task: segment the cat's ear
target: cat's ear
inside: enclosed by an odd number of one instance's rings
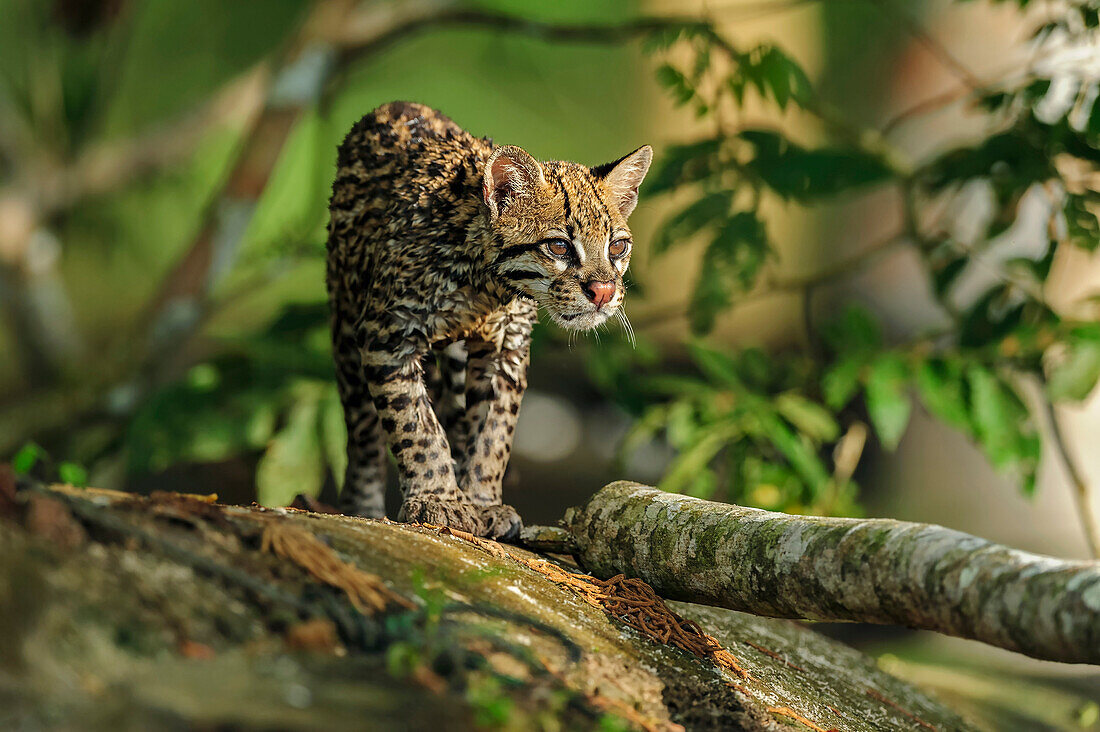
[[[493,152],[485,164],[483,178],[483,196],[493,219],[497,217],[509,200],[532,193],[539,187],[545,184],[545,178],[541,167],[537,161],[523,149],[516,146],[502,146]]]
[[[601,180],[614,198],[624,218],[629,216],[636,206],[638,198],[638,190],[652,162],[653,152],[651,146],[645,145],[616,161],[591,168],[592,174]]]

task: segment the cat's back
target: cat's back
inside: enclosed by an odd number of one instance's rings
[[[422,104],[398,101],[382,105],[366,115],[356,123],[345,138],[338,151],[338,171],[332,204],[335,209],[356,200],[385,205],[389,209],[411,204],[426,209],[421,214],[453,215],[452,204],[476,197],[480,165],[492,151],[492,142],[472,136],[443,114]]]

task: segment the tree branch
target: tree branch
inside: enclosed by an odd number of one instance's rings
[[[679,496],[626,481],[609,485],[565,518],[584,566],[602,578],[622,573],[645,580],[663,596],[775,617],[888,623],[927,629],[972,639],[1047,660],[1100,664],[1100,562],[1058,560],[1011,549],[960,532],[933,525],[878,519],[846,519],[794,516]]]

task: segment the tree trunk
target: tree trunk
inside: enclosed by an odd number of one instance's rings
[[[976,640],[1043,659],[1077,663],[1100,663],[1100,562],[1061,560],[1018,551],[944,527],[882,519],[849,519],[795,516],[700,500],[626,482],[611,484],[565,518],[583,566],[602,578],[620,573],[645,580],[661,595],[773,617],[888,623],[927,629]]]
[[[224,725],[289,729],[431,728],[469,729],[477,725],[508,728],[777,729],[858,730],[971,729],[955,712],[879,669],[873,660],[794,623],[679,603],[656,608],[682,632],[697,622],[747,673],[662,642],[661,634],[628,627],[631,598],[598,599],[616,591],[522,549],[462,538],[443,530],[292,510],[231,507],[169,493],[145,498],[101,491],[34,487],[5,494],[0,476],[0,713],[0,727],[103,729]]]

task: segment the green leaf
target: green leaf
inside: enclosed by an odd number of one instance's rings
[[[781,377],[783,372],[781,361],[774,360],[760,348],[750,347],[741,350],[736,356],[736,370],[743,381],[749,388],[759,391],[766,391],[777,382],[777,377]]]
[[[858,391],[861,372],[865,364],[865,358],[850,356],[841,359],[832,365],[825,373],[822,378],[822,390],[825,403],[833,410],[840,410],[848,404]]]
[[[743,131],[737,136],[751,147],[753,156],[742,165],[782,198],[806,202],[835,195],[845,191],[884,181],[892,176],[892,170],[883,160],[858,149],[835,147],[811,149],[800,147],[776,131],[756,129]]]
[[[1052,370],[1046,386],[1049,398],[1054,401],[1081,401],[1087,398],[1100,378],[1100,341],[1089,339],[1079,339],[1070,344],[1065,359]]]
[[[1013,470],[1023,478],[1025,490],[1033,489],[1035,473],[1040,455],[1040,445],[1038,436],[1026,407],[1013,388],[992,372],[980,365],[972,365],[967,372],[972,404],[972,416],[979,443],[994,467],[1000,470]]]
[[[919,364],[916,375],[916,383],[922,402],[930,413],[947,423],[969,434],[973,434],[967,391],[966,371],[964,365],[958,358],[934,358]]]
[[[1013,288],[1002,283],[992,287],[979,297],[963,315],[958,336],[959,344],[965,347],[980,347],[999,341],[1011,333],[1021,323],[1026,302]]]
[[[778,47],[763,44],[736,58],[738,66],[736,77],[741,80],[741,89],[735,91],[739,105],[745,82],[752,84],[764,98],[771,97],[782,111],[791,99],[804,106],[811,100],[812,90],[808,77],[800,65]]]
[[[904,360],[898,354],[888,353],[879,357],[871,363],[866,386],[866,398],[869,415],[881,442],[889,450],[896,449],[908,423],[912,407],[907,388],[909,372]]]
[[[688,206],[666,220],[656,234],[651,245],[653,252],[658,255],[683,242],[701,230],[725,219],[729,211],[733,197],[733,191],[723,190],[705,194]]]
[[[277,410],[274,404],[265,401],[257,405],[255,410],[249,417],[245,426],[245,441],[247,446],[256,449],[264,447],[274,434],[278,418]]]
[[[17,475],[27,475],[39,461],[47,457],[46,451],[34,442],[28,442],[22,446],[18,452],[14,455],[11,461],[12,468]]]
[[[942,299],[948,295],[953,285],[966,268],[970,262],[970,258],[952,251],[948,251],[945,255],[938,256],[931,262],[931,270],[933,289],[937,297]]]
[[[1083,195],[1067,194],[1063,211],[1066,223],[1068,239],[1073,245],[1091,252],[1096,250],[1100,242],[1100,223],[1095,212],[1098,204],[1096,193],[1091,192]]]
[[[717,427],[713,427],[680,452],[658,485],[661,490],[675,493],[679,493],[693,483],[699,473],[705,470],[707,466],[728,441],[739,433],[739,428],[730,422]]]
[[[804,486],[804,480],[785,463],[773,460],[764,460],[754,454],[748,454],[740,465],[739,476],[743,489],[740,495],[741,500],[753,505],[774,510],[781,510],[783,505],[801,496]]]
[[[654,170],[647,176],[644,186],[645,195],[650,196],[670,191],[682,185],[700,182],[710,177],[722,167],[719,157],[722,147],[722,138],[710,138],[687,144],[668,146]]]
[[[664,25],[649,32],[644,41],[644,49],[650,52],[666,50],[678,41],[684,36],[684,28],[679,26],[671,26]]]
[[[705,335],[713,329],[717,316],[720,312],[729,307],[732,301],[731,294],[726,279],[716,267],[710,266],[704,257],[692,294],[689,318],[692,332],[698,335]]]
[[[830,478],[829,472],[814,449],[791,430],[776,414],[758,409],[755,414],[763,433],[777,450],[783,454],[814,494],[824,489]]]
[[[712,329],[717,314],[732,304],[734,294],[751,289],[759,272],[771,250],[764,225],[753,212],[741,212],[726,220],[704,253],[695,289],[693,290],[690,317],[693,331],[697,334],[704,334]]]
[[[681,106],[691,100],[695,94],[694,86],[687,76],[669,64],[665,63],[659,66],[656,70],[657,81],[671,93],[677,106]]]
[[[1003,194],[1013,190],[1022,191],[1035,182],[1045,180],[1054,174],[1051,157],[1040,143],[1036,135],[1030,134],[1022,127],[997,133],[974,145],[953,150],[945,153],[928,165],[925,172],[925,182],[931,190],[938,191],[950,185],[961,183],[977,178],[990,178],[998,174],[1004,176],[997,182]]]
[[[315,497],[320,493],[324,478],[324,467],[318,424],[322,384],[313,382],[300,382],[296,387],[296,399],[290,410],[286,424],[275,436],[259,462],[256,473],[257,501],[263,506],[285,506],[292,502],[295,496],[300,493]]]
[[[702,77],[709,68],[711,61],[711,46],[706,44],[697,49],[691,76],[693,83],[697,84]]]
[[[880,327],[874,315],[867,309],[858,305],[849,305],[840,317],[828,322],[823,329],[822,334],[824,340],[835,353],[865,353],[882,347],[882,336]]]
[[[70,462],[66,461],[59,464],[58,469],[58,477],[62,483],[70,484],[77,487],[83,487],[87,485],[88,479],[88,474],[86,469],[82,466],[74,462]]]
[[[713,383],[739,392],[743,390],[743,385],[737,369],[735,360],[728,354],[711,348],[699,341],[694,341],[688,344],[689,353],[704,375]]]
[[[693,404],[686,400],[679,400],[671,404],[668,411],[666,426],[666,436],[669,444],[678,450],[682,450],[695,441],[701,427]]]
[[[817,442],[828,442],[836,439],[839,435],[839,426],[831,413],[820,405],[795,392],[785,392],[775,399],[775,406],[779,413],[802,433]]]

